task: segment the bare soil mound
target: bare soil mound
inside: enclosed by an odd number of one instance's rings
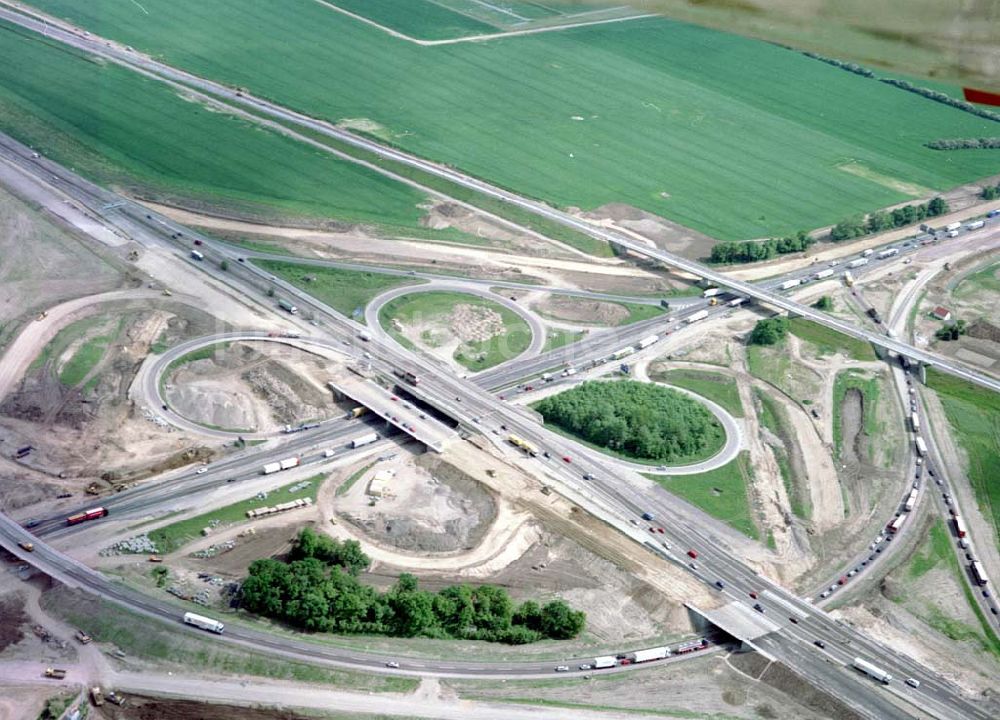
[[[291,712],[285,710],[211,704],[185,700],[165,699],[134,695],[129,695],[127,715],[115,709],[113,717],[129,718],[129,720],[230,720],[237,717],[246,720],[308,720],[313,717]]]
[[[630,312],[623,306],[612,302],[588,301],[562,296],[548,298],[536,304],[538,311],[559,320],[605,326],[616,326],[627,320]]]

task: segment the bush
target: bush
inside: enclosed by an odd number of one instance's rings
[[[891,213],[881,210],[876,211],[866,216],[856,216],[842,221],[831,229],[830,239],[835,242],[851,239],[884,230],[906,226],[923,220],[930,217],[936,217],[948,213],[950,208],[944,198],[938,196],[923,204],[903,206],[893,209]]]
[[[821,296],[813,305],[814,308],[825,311],[832,311],[834,307],[833,299],[828,296]]]
[[[987,200],[994,200],[1000,197],[1000,184],[995,186],[987,186],[982,189],[981,194],[982,199]]]
[[[787,336],[789,324],[787,318],[783,317],[776,317],[758,321],[750,335],[749,340],[749,344],[754,345],[764,345],[764,346],[777,344]]]
[[[990,137],[988,138],[946,139],[941,139],[925,143],[925,146],[931,149],[944,151],[966,149],[1000,149],[1000,138],[996,137]]]
[[[954,323],[943,327],[936,331],[935,337],[944,341],[951,341],[956,340],[967,332],[967,324],[965,320],[959,320]]]

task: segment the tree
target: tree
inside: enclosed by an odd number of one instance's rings
[[[876,233],[891,228],[893,224],[888,213],[882,210],[878,210],[869,215],[866,222],[866,229],[867,233]]]
[[[948,213],[950,209],[947,202],[944,198],[937,196],[929,201],[927,205],[927,217],[934,217],[943,215]]]
[[[830,235],[830,239],[835,242],[846,240],[861,236],[865,234],[865,224],[862,216],[855,216],[840,222],[832,228]]]
[[[224,259],[220,262],[220,269],[223,271],[228,271],[229,267],[229,265],[228,260]]]
[[[992,200],[1000,198],[1000,185],[995,186],[988,186],[983,188],[981,192],[982,199],[987,200]]]
[[[832,311],[834,306],[833,300],[828,296],[821,296],[813,305],[813,307],[825,311]]]
[[[955,323],[944,326],[936,331],[935,335],[939,340],[950,341],[956,340],[967,332],[967,324],[965,320],[957,320]]]
[[[774,345],[784,339],[788,331],[788,319],[783,317],[775,317],[758,321],[750,335],[749,340],[749,344],[754,345]]]
[[[541,633],[547,637],[554,639],[569,639],[577,636],[582,630],[585,624],[586,616],[582,611],[574,611],[563,600],[553,600],[541,608]]]

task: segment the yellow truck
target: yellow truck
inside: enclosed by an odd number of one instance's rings
[[[67,671],[63,669],[58,669],[49,667],[45,669],[44,676],[48,678],[59,679],[65,678]]]

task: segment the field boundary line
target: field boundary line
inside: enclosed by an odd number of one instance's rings
[[[368,18],[340,7],[330,0],[313,0],[318,4],[375,28],[393,37],[424,47],[450,45],[471,42],[478,42],[504,38],[554,32],[569,29],[658,17],[656,14],[648,13],[615,18],[585,21],[519,30],[503,31],[492,33],[437,40],[423,40],[412,37]]]

